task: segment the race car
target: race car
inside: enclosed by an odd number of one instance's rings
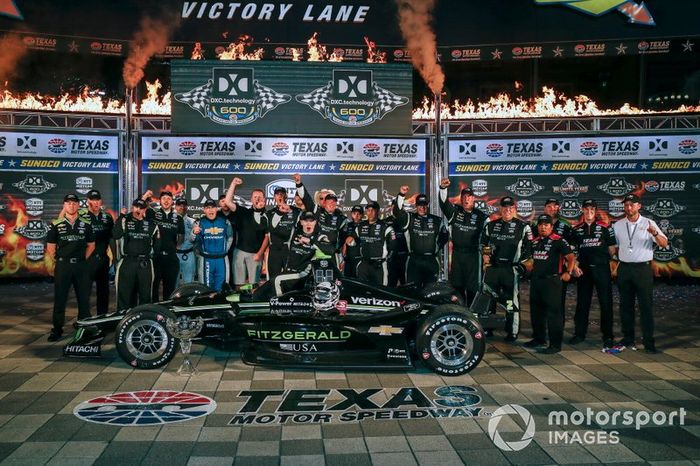
[[[403,370],[414,368],[414,359],[420,359],[438,374],[452,376],[464,374],[478,365],[484,354],[485,338],[481,323],[448,284],[437,282],[417,291],[410,286],[395,288],[369,285],[359,280],[342,277],[328,259],[313,259],[311,272],[302,286],[277,296],[270,281],[255,290],[236,292],[226,287],[220,292],[215,292],[203,285],[195,283],[183,285],[165,302],[138,306],[125,311],[79,320],[75,337],[64,349],[65,356],[100,356],[105,332],[115,327],[115,345],[119,355],[131,366],[141,369],[152,369],[164,366],[175,356],[179,345],[168,329],[167,321],[203,320],[203,329],[191,341],[225,348],[237,344],[245,364],[293,368]]]

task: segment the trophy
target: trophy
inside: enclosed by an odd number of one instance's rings
[[[176,319],[168,318],[166,322],[166,326],[169,333],[174,337],[180,339],[181,352],[185,358],[177,372],[178,375],[185,376],[189,376],[196,375],[197,370],[189,358],[192,342],[191,340],[201,332],[204,324],[202,317],[198,317],[194,320],[187,316],[182,316]]]
[[[483,256],[489,256],[489,260],[492,256],[494,251],[494,246],[490,243],[486,245],[482,245],[481,252]],[[488,264],[484,264],[483,267],[485,269],[491,265],[490,260],[489,263]]]

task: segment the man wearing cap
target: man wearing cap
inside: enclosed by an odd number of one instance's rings
[[[187,200],[182,197],[176,200],[175,205],[175,209],[177,213],[183,220],[184,230],[183,242],[179,246],[177,250],[177,255],[179,263],[179,275],[178,284],[190,283],[194,281],[196,265],[194,250],[194,245],[191,238],[195,220],[187,214],[188,207]]]
[[[405,198],[409,190],[409,186],[405,185],[400,187],[399,193],[394,201],[392,213],[395,217],[394,228],[402,230],[406,233],[409,255],[407,263],[407,281],[414,284],[419,289],[430,283],[437,281],[440,267],[438,256],[448,239],[448,233],[443,220],[439,217],[428,213],[428,200],[426,194],[419,194],[416,198],[416,213],[407,213],[404,209]]]
[[[154,257],[153,302],[158,302],[161,281],[163,285],[163,299],[167,299],[174,291],[178,281],[179,273],[179,260],[177,256],[177,250],[184,238],[184,221],[177,213],[173,207],[173,194],[169,191],[162,191],[159,197],[160,207],[156,209],[149,208],[146,213],[146,218],[155,222],[159,229],[161,250]],[[153,193],[149,190],[143,195],[142,199],[148,202],[152,197]]]
[[[281,186],[277,186],[274,191],[274,197],[275,207],[266,212],[268,228],[269,246],[269,250],[267,260],[267,270],[268,280],[271,280],[281,273],[286,262],[289,251],[289,245],[292,239],[301,211],[295,206],[290,206],[287,201],[287,190]]]
[[[153,295],[153,262],[152,257],[160,251],[160,236],[159,229],[155,222],[146,218],[147,203],[142,199],[135,199],[132,204],[131,213],[119,215],[113,228],[113,238],[118,241],[118,249],[120,258],[116,270],[117,306],[118,311],[130,308],[137,302],[141,304],[151,303]]]
[[[98,316],[106,314],[109,310],[109,273],[110,261],[107,251],[111,250],[112,258],[116,258],[116,250],[112,234],[114,223],[113,217],[102,208],[103,204],[101,193],[97,190],[93,189],[87,192],[87,209],[80,209],[79,214],[89,221],[95,235],[95,250],[88,260],[88,266],[90,270],[90,280],[96,284],[96,310]]]
[[[635,343],[635,297],[639,305],[643,342],[646,353],[657,353],[654,336],[653,299],[653,273],[651,267],[654,245],[664,248],[668,245],[668,239],[653,220],[640,215],[641,201],[636,194],[628,194],[623,201],[625,218],[617,221],[613,226],[617,244],[618,257],[620,262],[617,270],[617,280],[620,293],[620,308],[623,337],[619,344],[623,346],[634,347]]]
[[[341,236],[341,240],[344,244],[343,249],[344,267],[343,272],[346,277],[353,278],[357,278],[357,268],[361,259],[359,243],[355,242],[350,245],[347,243],[348,239],[355,231],[360,224],[364,214],[364,208],[360,205],[354,205],[351,210],[350,218],[346,224]]]
[[[613,312],[612,279],[610,269],[610,258],[615,252],[615,237],[612,227],[596,218],[597,210],[597,203],[591,199],[587,199],[582,203],[583,221],[574,226],[571,234],[572,244],[578,255],[578,264],[574,275],[578,277],[577,282],[577,302],[574,320],[575,324],[574,336],[570,339],[569,343],[574,345],[584,341],[587,334],[589,322],[589,316],[594,286],[596,290],[600,307],[600,327],[602,335],[604,348],[609,348],[613,346]]]
[[[348,246],[359,245],[360,249],[361,261],[357,268],[357,278],[370,284],[387,286],[388,280],[387,258],[393,249],[395,238],[392,226],[378,219],[380,207],[378,202],[374,201],[367,204],[365,209],[366,219],[360,223],[350,237],[345,241]]]
[[[449,277],[451,285],[462,294],[466,300],[467,306],[471,304],[479,288],[481,281],[481,271],[480,236],[488,219],[487,215],[474,207],[475,200],[473,191],[468,187],[461,190],[460,195],[460,204],[456,205],[448,201],[448,189],[451,181],[447,178],[443,178],[440,183],[439,200],[440,207],[447,220],[450,227],[450,236],[453,244]]]
[[[318,227],[332,245],[335,245],[335,250],[333,255],[333,259],[336,266],[339,266],[343,256],[339,257],[340,247],[341,233],[344,229],[348,219],[338,207],[338,198],[332,191],[326,190],[322,190],[319,200],[319,204],[315,203],[312,196],[303,184],[300,174],[294,174],[293,178],[296,184],[297,192],[302,198],[307,210],[316,215]]]
[[[234,219],[236,226],[236,244],[233,255],[234,284],[239,288],[247,283],[252,284],[258,283],[260,279],[263,258],[269,242],[267,234],[268,224],[265,214],[265,195],[263,190],[257,188],[253,189],[250,198],[251,204],[250,208],[237,204],[233,201],[236,188],[244,182],[241,178],[235,177],[228,188],[224,202],[234,214]]]
[[[223,284],[228,282],[231,268],[228,257],[228,251],[233,239],[233,231],[229,221],[217,213],[217,202],[213,200],[208,200],[203,204],[204,215],[194,223],[190,239],[193,243],[198,256],[198,269],[202,283],[215,290],[221,290]]]
[[[75,194],[69,194],[64,197],[63,204],[63,216],[53,221],[47,235],[47,256],[55,258],[54,281],[54,290],[53,325],[48,341],[57,341],[62,336],[65,319],[65,309],[69,291],[72,285],[75,292],[78,304],[78,320],[90,317],[90,290],[89,267],[86,261],[95,249],[95,237],[89,221],[78,214],[79,200]]]
[[[560,299],[562,282],[570,281],[575,265],[575,256],[568,242],[553,231],[553,218],[547,214],[539,215],[537,222],[538,237],[534,239],[532,248],[533,266],[530,287],[530,298],[531,320],[533,331],[533,339],[523,345],[527,347],[537,347],[545,344],[547,333],[549,337],[549,346],[540,352],[547,354],[560,353],[563,335],[563,321],[562,316],[563,310]],[[561,269],[562,258],[566,261],[565,268]]]
[[[525,269],[525,264],[531,257],[533,235],[530,225],[515,217],[515,200],[508,195],[500,199],[500,219],[486,223],[481,238],[483,263],[488,267],[485,271],[483,281],[495,292],[499,294],[499,299],[506,305],[506,341],[513,342],[517,339],[519,331],[519,278]]]

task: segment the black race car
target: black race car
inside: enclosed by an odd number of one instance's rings
[[[485,336],[479,319],[468,309],[450,286],[444,283],[434,283],[422,289],[375,287],[354,279],[341,277],[328,259],[314,259],[311,272],[300,288],[275,296],[272,282],[246,292],[234,292],[230,289],[214,292],[203,285],[194,283],[181,286],[167,301],[135,307],[129,310],[78,321],[76,336],[64,349],[65,356],[98,356],[105,331],[116,327],[115,342],[118,353],[129,364],[142,370],[165,366],[176,354],[179,342],[169,332],[166,323],[168,319],[202,318],[205,324],[193,342],[229,347],[229,343],[239,344],[243,361],[248,364],[294,368],[305,367],[335,369],[388,369],[403,370],[413,368],[414,357],[422,360],[437,373],[443,375],[461,375],[476,367],[482,359],[485,348]]]

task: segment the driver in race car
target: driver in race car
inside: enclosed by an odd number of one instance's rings
[[[282,273],[273,279],[275,295],[279,296],[286,292],[295,288],[304,282],[311,272],[311,262],[316,253],[317,249],[325,254],[330,255],[336,251],[336,244],[329,241],[327,236],[318,228],[316,215],[312,212],[306,211],[301,215],[300,220],[301,227],[297,229],[291,242],[286,264]]]

